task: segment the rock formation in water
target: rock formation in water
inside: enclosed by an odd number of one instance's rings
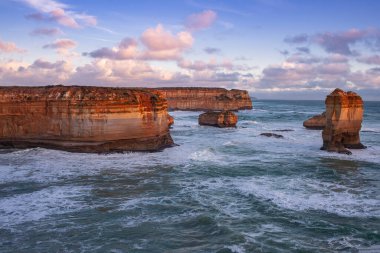
[[[325,101],[326,107],[326,126],[322,132],[323,146],[321,149],[329,151],[351,154],[351,152],[346,148],[357,149],[366,148],[360,141],[359,131],[360,132],[363,115],[363,102],[360,96],[353,92],[345,92],[340,89],[336,89],[329,95],[328,95]]]
[[[177,87],[175,88],[157,88],[157,90],[161,91],[168,100],[168,106],[170,110],[211,111],[217,111],[230,110],[234,111],[246,109],[252,109],[252,101],[247,91],[234,89],[230,90],[222,88],[199,88],[191,87],[187,88]]]
[[[237,122],[238,120],[238,116],[234,113],[230,111],[225,111],[217,112],[211,111],[199,115],[198,121],[200,125],[204,125],[220,127],[220,128],[229,127],[236,127]]]
[[[49,86],[45,87],[0,87],[0,147],[26,148],[31,147],[43,147],[78,152],[145,151],[155,151],[174,144],[169,132],[168,122],[167,103],[162,94],[156,91],[141,89],[65,86]]]
[[[262,133],[259,135],[269,137],[279,138],[283,138],[283,135],[276,134],[272,133]]]
[[[319,114],[312,117],[303,122],[303,126],[306,128],[316,130],[322,130],[325,128],[326,124],[326,112],[321,113],[323,114]]]

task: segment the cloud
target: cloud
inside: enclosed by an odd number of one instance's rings
[[[204,52],[206,52],[208,54],[217,54],[221,53],[221,50],[218,48],[210,47],[206,47],[205,49],[204,47]]]
[[[284,39],[285,42],[291,44],[298,44],[309,43],[317,45],[321,47],[328,53],[340,54],[350,56],[355,56],[359,54],[359,52],[353,48],[357,45],[361,44],[365,45],[367,49],[374,51],[380,51],[380,29],[375,28],[365,29],[357,29],[353,28],[346,31],[336,32],[327,32],[319,33],[312,35],[302,34],[291,37],[289,36]]]
[[[364,63],[372,65],[380,65],[380,55],[374,55],[370,56],[364,56],[357,59],[358,62]]]
[[[181,59],[177,63],[178,66],[184,69],[186,69],[198,71],[211,70],[215,70],[225,68],[231,69],[232,65],[231,62],[227,61],[220,63],[218,62],[214,59],[212,59],[208,62],[203,61],[199,60],[193,61]]]
[[[0,62],[0,69],[3,69],[0,72],[0,80],[3,85],[47,85],[56,84],[64,81],[68,79],[72,74],[73,68],[71,64],[65,61],[49,62],[41,59],[37,59],[33,64],[24,63],[26,62],[12,60],[5,62]]]
[[[205,29],[209,27],[213,24],[217,17],[217,13],[211,10],[206,10],[202,12],[190,15],[186,20],[185,25],[186,28],[191,31],[196,31]]]
[[[149,28],[141,34],[140,41],[130,38],[124,38],[116,47],[108,48],[104,47],[88,53],[84,53],[83,55],[95,58],[103,58],[117,60],[139,59],[140,60],[175,60],[179,59],[184,51],[192,47],[194,40],[190,32],[183,31],[173,34],[165,29],[161,24],[154,28]],[[139,41],[141,45],[139,47]]]
[[[297,47],[297,49],[296,47],[297,51],[302,52],[300,53],[310,54],[310,49],[307,47]]]
[[[96,17],[83,13],[79,13],[71,10],[69,6],[60,2],[52,0],[21,0],[26,4],[39,12],[32,14],[26,16],[26,18],[41,21],[54,21],[58,23],[63,26],[76,29],[81,28],[84,26],[96,26],[97,22]]]
[[[307,42],[309,40],[309,36],[306,34],[298,34],[300,35],[293,36],[289,36],[284,39],[284,42],[291,44],[301,44]]]
[[[168,50],[177,49],[187,48],[191,47],[193,43],[193,39],[191,34],[187,32],[180,32],[176,35],[174,35],[164,29],[164,27],[160,24],[155,28],[149,28],[142,34],[141,39],[143,43],[149,50],[156,51]]]
[[[85,53],[82,55],[89,56],[95,58],[103,58],[117,60],[121,60],[132,59],[136,58],[138,53],[137,48],[138,46],[137,41],[131,38],[125,38],[120,42],[118,46],[110,49],[105,47],[99,49],[91,52],[89,53]]]
[[[59,29],[57,28],[39,28],[34,30],[30,33],[30,35],[35,36],[54,36],[59,35],[64,33]]]
[[[47,49],[51,48],[52,49],[61,49],[65,50],[70,49],[76,47],[77,43],[74,41],[70,39],[57,39],[57,40],[49,44],[44,45],[43,48]]]
[[[0,52],[7,53],[24,53],[26,50],[18,48],[14,42],[10,42],[2,41],[0,39]]]
[[[51,69],[62,70],[65,68],[66,62],[61,60],[54,63],[40,59],[37,59],[37,60],[33,62],[34,63],[30,65],[30,68],[41,69]]]

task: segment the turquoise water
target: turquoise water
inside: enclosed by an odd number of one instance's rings
[[[321,131],[307,130],[302,127],[303,120],[324,110],[324,103],[320,101],[254,101],[254,110],[239,112],[239,123],[237,129],[221,129],[197,125],[198,112],[171,112],[175,119],[172,135],[178,146],[155,153],[132,153],[103,155],[91,154],[79,154],[43,149],[32,149],[9,152],[2,151],[0,155],[0,252],[240,252],[380,252],[380,102],[367,102],[361,136],[364,144],[369,147],[365,150],[354,150],[351,156],[321,151]],[[283,135],[283,140],[259,135],[263,132],[271,132]]]

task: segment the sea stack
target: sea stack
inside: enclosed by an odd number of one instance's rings
[[[213,111],[209,111],[211,112],[207,112],[200,115],[198,121],[200,125],[205,125],[218,127],[222,128],[227,127],[236,127],[237,122],[238,120],[238,116],[234,113],[230,111],[223,111],[219,112]]]
[[[336,89],[329,95],[328,95],[325,101],[326,107],[326,126],[322,132],[323,144],[322,150],[332,151],[341,153],[352,154],[347,148],[354,149],[361,149],[366,147],[360,142],[360,137],[359,132],[360,132],[363,115],[363,102],[361,97],[352,91],[346,92],[340,89]]]
[[[221,111],[226,110],[235,111],[248,109],[252,109],[252,101],[247,91],[235,89],[229,90],[222,88],[210,88],[188,87],[173,87],[169,88],[157,88],[156,90],[162,92],[168,101],[168,106],[169,110],[201,111]]]
[[[33,147],[40,147],[58,149],[76,152],[152,151],[158,150],[172,145],[173,142],[169,132],[167,106],[166,100],[160,92],[144,89],[113,88],[69,86],[49,86],[45,87],[0,87],[0,147],[26,148]]]

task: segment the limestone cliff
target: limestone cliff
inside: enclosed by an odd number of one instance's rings
[[[21,148],[32,147],[45,147],[70,151],[87,152],[136,151],[154,151],[168,146],[173,143],[168,128],[167,102],[160,92],[142,89],[66,86],[49,86],[47,87],[0,87],[0,146]]]
[[[168,100],[168,106],[170,110],[191,110],[195,111],[199,110],[201,111],[216,110],[214,111],[231,110],[236,111],[246,109],[252,109],[252,101],[247,91],[234,89],[230,90],[222,88],[206,88],[184,87],[177,87],[173,88],[157,88],[157,90],[161,91]]]
[[[360,96],[353,92],[345,92],[339,89],[335,89],[330,95],[328,95],[325,101],[326,107],[326,126],[322,132],[323,144],[322,149],[332,151],[350,154],[351,152],[345,148],[366,148],[360,141],[359,131],[360,132],[363,115],[363,102]]]

